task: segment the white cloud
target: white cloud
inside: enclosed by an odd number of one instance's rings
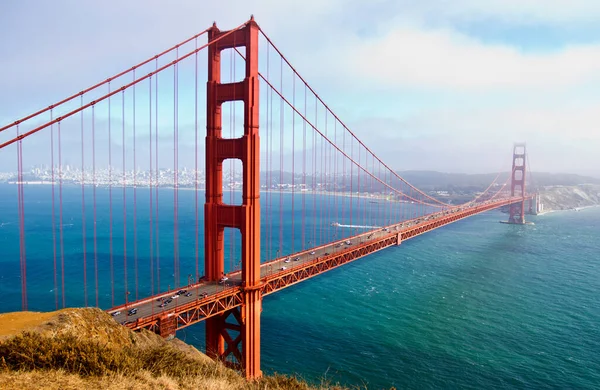
[[[0,42],[0,50],[11,55],[0,58],[0,86],[0,122],[7,122],[113,74],[207,27],[215,20],[222,29],[230,28],[246,20],[253,12],[258,22],[297,68],[344,120],[369,121],[390,117],[389,131],[383,139],[372,133],[365,140],[393,166],[412,169],[425,152],[432,156],[421,161],[433,169],[475,169],[469,161],[483,161],[476,169],[495,170],[514,141],[526,140],[537,153],[535,169],[577,170],[577,166],[599,165],[597,155],[600,145],[594,125],[599,119],[595,113],[600,104],[600,45],[566,45],[562,50],[540,54],[525,53],[507,44],[487,44],[452,29],[453,22],[469,21],[512,24],[551,23],[558,25],[600,20],[600,1],[471,0],[389,1],[380,0],[366,4],[355,0],[288,2],[272,0],[239,1],[225,0],[215,4],[188,0],[173,4],[157,0],[122,2],[82,3],[75,7],[68,1],[28,5],[25,0],[7,11],[7,23],[0,27],[0,33],[11,38]],[[408,112],[394,109],[410,99],[419,100]],[[558,163],[556,152],[569,144],[564,156],[567,164]],[[377,109],[383,102],[387,105],[387,111]],[[24,20],[31,29],[20,28]],[[403,132],[412,132],[408,140]]]
[[[527,142],[533,168],[537,171],[568,172],[600,175],[600,132],[597,125],[600,121],[599,102],[583,106],[568,106],[558,110],[550,107],[533,106],[460,111],[451,109],[433,110],[399,120],[391,119],[366,118],[353,124],[360,138],[368,139],[369,143],[384,160],[393,162],[393,166],[398,169],[427,169],[472,172],[493,172],[504,169],[509,169],[511,148],[514,142]]]
[[[436,12],[448,18],[475,19],[479,20],[487,18],[498,19],[511,22],[517,22],[525,24],[534,23],[560,23],[583,22],[596,22],[600,16],[600,2],[592,0],[468,0],[439,0],[434,2]],[[431,6],[432,2],[427,2]]]
[[[439,89],[445,88],[460,89],[492,89],[539,88],[548,89],[573,86],[600,80],[600,45],[570,46],[558,52],[543,54],[527,54],[507,45],[486,45],[462,34],[448,30],[426,30],[404,27],[398,27],[384,36],[360,40],[356,39],[346,46],[338,48],[339,52],[334,55],[345,64],[346,70],[355,76],[387,85],[430,88]]]

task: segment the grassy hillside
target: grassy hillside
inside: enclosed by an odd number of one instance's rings
[[[88,308],[84,309],[66,309],[51,313],[16,313],[0,314],[0,389],[110,389],[115,388],[134,389],[282,389],[306,390],[311,389],[342,389],[324,384],[313,388],[297,378],[278,375],[266,377],[255,383],[246,382],[239,374],[212,360],[192,347],[176,339],[167,341],[148,331],[133,332],[117,323],[106,313],[98,309]]]

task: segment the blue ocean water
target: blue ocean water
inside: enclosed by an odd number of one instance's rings
[[[294,373],[317,383],[322,377],[350,385],[367,385],[372,388],[579,388],[600,389],[600,207],[574,212],[561,212],[529,217],[534,226],[511,226],[497,223],[506,216],[494,211],[467,219],[416,238],[270,296],[264,299],[262,318],[262,367],[265,372]],[[26,218],[29,309],[52,310],[55,304],[52,245],[48,188],[26,188]],[[20,310],[20,289],[15,186],[0,186],[0,294],[3,298],[2,311]],[[81,189],[64,187],[65,292],[67,306],[82,305]],[[195,271],[194,192],[180,191],[180,256],[181,278]],[[161,190],[160,232],[161,289],[173,282],[172,253],[172,229],[172,190]],[[109,307],[111,302],[108,241],[105,232],[107,225],[107,197],[99,194],[97,227],[100,232],[97,244],[101,307]],[[139,190],[138,249],[140,295],[149,288],[149,268],[147,215],[141,205],[149,199]],[[122,189],[112,189],[115,212],[114,265],[115,280],[123,280]],[[202,324],[178,332],[178,337],[200,347],[204,346]],[[133,235],[127,222],[128,281],[131,290]],[[385,204],[369,204],[375,216],[365,222],[385,223]],[[88,284],[93,282],[93,241],[86,240]],[[271,230],[272,241],[278,241],[278,221],[263,222],[263,232]],[[327,238],[327,234],[352,234],[348,232],[305,232],[307,236]],[[290,250],[288,219],[282,228],[286,250]],[[115,285],[116,303],[123,302],[124,288]],[[88,285],[88,303],[94,304],[93,289]],[[279,195],[261,195],[265,203],[269,198],[276,203]],[[226,245],[233,259],[240,249]],[[295,213],[301,212],[301,200],[295,199]],[[86,205],[86,216],[91,215],[91,206]],[[291,201],[285,201],[282,207],[291,207]],[[296,237],[296,249],[303,243]],[[271,252],[279,245],[270,243]]]

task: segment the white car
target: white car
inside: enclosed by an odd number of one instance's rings
[[[314,255],[316,252],[315,251],[311,251],[310,254],[310,255]]]
[[[220,279],[219,283],[222,284],[228,280],[229,278],[225,276],[224,276]]]
[[[284,262],[285,263],[290,263],[291,259],[289,257],[285,259]]]
[[[121,314],[121,312],[119,311],[115,311],[117,312],[113,312],[111,315],[114,317],[115,317]]]
[[[287,269],[287,267],[286,266],[282,266],[280,269],[281,271],[282,269],[282,271]]]
[[[176,299],[180,297],[178,296],[180,295],[176,294],[172,296],[171,299]]]

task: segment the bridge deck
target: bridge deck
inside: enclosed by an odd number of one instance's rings
[[[431,214],[376,230],[363,233],[318,247],[309,249],[261,264],[262,290],[263,295],[267,295],[337,267],[393,245],[398,245],[403,241],[467,217],[514,203],[522,201],[522,197],[517,197],[479,203],[466,207],[460,207]],[[180,329],[241,305],[243,301],[240,270],[227,275],[228,279],[225,283],[203,282],[180,288],[191,295],[173,298],[171,303],[161,308],[162,299],[174,297],[176,291],[166,292],[134,302],[112,308],[108,312],[112,314],[121,312],[113,318],[132,329],[147,328],[152,329],[158,327],[160,318],[177,316],[176,329]],[[137,314],[128,315],[128,309],[137,308]]]

